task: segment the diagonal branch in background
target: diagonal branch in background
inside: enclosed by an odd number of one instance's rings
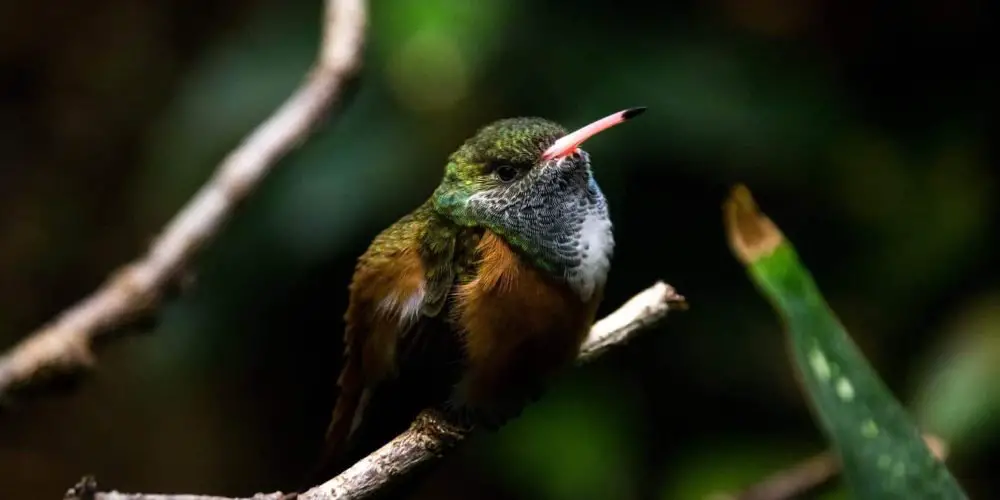
[[[710,496],[708,500],[791,500],[813,492],[829,484],[840,472],[841,468],[839,458],[834,451],[826,451],[806,459],[789,468],[770,475],[753,485],[737,493],[717,493]],[[924,440],[937,458],[944,460],[948,453],[947,444],[938,437],[924,433]]]
[[[97,339],[155,311],[168,290],[179,281],[182,273],[247,197],[290,150],[302,143],[328,115],[347,85],[356,75],[360,66],[367,20],[365,0],[326,0],[322,41],[318,57],[308,77],[292,96],[223,160],[212,177],[170,222],[144,256],[120,268],[96,291],[23,340],[0,358],[0,400],[16,389],[35,384],[51,375],[70,374],[93,365],[92,343]]]
[[[85,478],[66,493],[65,500],[282,500],[294,498],[301,500],[356,500],[369,499],[423,470],[463,440],[471,430],[448,421],[437,413],[426,411],[418,416],[409,429],[332,479],[301,494],[266,493],[240,499],[212,496],[99,492],[93,478]],[[686,300],[670,286],[662,282],[658,282],[651,287],[633,297],[617,310],[593,325],[577,359],[582,363],[592,361],[613,347],[624,344],[639,332],[655,324],[671,311],[687,309]]]

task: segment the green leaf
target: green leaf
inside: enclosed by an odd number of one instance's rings
[[[866,360],[826,302],[807,269],[801,263],[794,248],[771,220],[759,212],[748,189],[738,185],[725,205],[725,222],[732,251],[745,266],[751,279],[770,302],[783,321],[796,371],[820,426],[841,458],[845,480],[855,499],[963,499],[967,497],[945,465],[931,452],[913,421]]]

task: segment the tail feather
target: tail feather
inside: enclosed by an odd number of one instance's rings
[[[340,391],[327,429],[321,456],[312,473],[308,476],[306,488],[314,486],[338,474],[345,466],[344,462],[352,435],[358,427],[371,393],[365,386],[359,363],[348,356],[338,380]]]
[[[401,339],[398,349],[398,365],[393,375],[371,376],[362,367],[363,351],[349,348],[338,381],[340,392],[334,407],[320,458],[304,486],[307,489],[327,481],[394,438],[409,427],[416,415],[423,409],[442,406],[447,400],[462,368],[456,360],[460,359],[462,344],[457,336],[449,335],[443,317],[425,318]]]
[[[354,361],[347,361],[338,381],[341,391],[333,411],[330,423],[326,432],[325,449],[327,453],[337,453],[342,451],[352,432],[356,429],[361,417],[362,401],[366,392],[363,386],[360,371]]]

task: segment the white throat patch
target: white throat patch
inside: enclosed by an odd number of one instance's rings
[[[610,261],[614,247],[614,240],[612,230],[612,224],[606,213],[589,211],[582,222],[577,249],[581,260],[579,265],[567,271],[567,281],[583,300],[590,300],[596,289],[605,285],[610,266]]]

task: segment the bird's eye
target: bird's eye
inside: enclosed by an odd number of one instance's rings
[[[519,171],[513,166],[504,164],[499,166],[495,170],[495,176],[503,182],[509,182],[515,179]]]

